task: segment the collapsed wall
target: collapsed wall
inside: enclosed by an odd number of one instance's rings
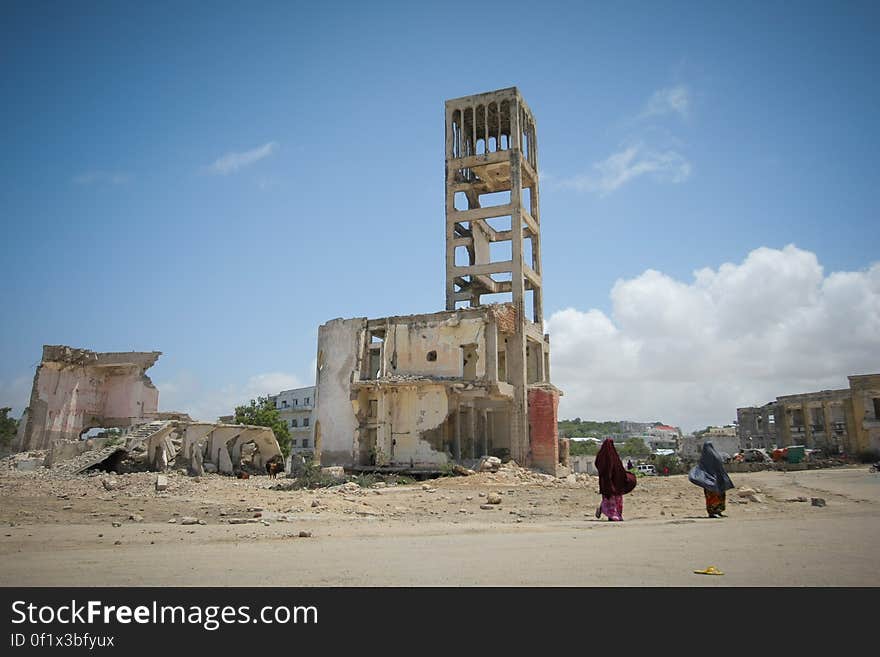
[[[18,451],[49,449],[55,440],[78,440],[84,432],[97,427],[129,427],[140,423],[158,411],[158,391],[145,373],[157,360],[162,352],[110,352],[102,353],[60,345],[44,345],[42,359],[35,375],[29,405],[16,441]]]
[[[173,422],[167,433],[157,432],[146,441],[148,459],[153,470],[162,470],[172,462],[178,467],[186,467],[190,473],[200,475],[206,472],[218,472],[222,474],[233,474],[243,469],[245,459],[256,472],[262,471],[268,462],[274,460],[283,460],[282,452],[272,429],[261,426],[198,422]],[[174,448],[179,441],[179,449]]]
[[[172,465],[198,473],[215,472],[233,474],[246,464],[260,471],[271,460],[284,459],[271,427],[193,421],[186,413],[158,411],[158,391],[145,372],[157,361],[162,352],[97,352],[60,345],[44,345],[42,360],[36,371],[29,406],[25,411],[16,440],[18,451],[49,450],[44,465],[63,471],[75,472],[92,466],[116,452],[135,454],[143,451],[146,463],[151,469],[160,471]],[[80,440],[89,429],[100,428],[122,428],[122,444],[113,439]]]

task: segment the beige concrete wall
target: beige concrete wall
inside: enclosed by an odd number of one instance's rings
[[[454,409],[451,399],[453,395],[444,384],[421,383],[410,385],[384,383],[360,385],[352,403],[360,426],[354,444],[354,462],[363,465],[370,465],[372,435],[375,434],[375,465],[418,466],[437,466],[447,462],[451,439],[444,426]]]
[[[449,460],[445,451],[436,451],[424,437],[424,433],[439,428],[445,422],[450,410],[448,394],[444,385],[427,385],[416,388],[392,389],[386,393],[387,422],[383,426],[384,445],[391,458],[391,464],[442,465]],[[396,443],[392,447],[391,440]]]
[[[852,400],[852,405],[855,435],[854,447],[858,450],[864,450],[871,449],[880,450],[880,419],[875,412],[873,398],[880,398],[880,374],[873,375],[855,375],[849,377]]]
[[[315,435],[322,465],[351,465],[354,461],[354,440],[359,426],[351,400],[352,374],[360,371],[359,352],[363,345],[366,318],[345,319],[335,319],[319,327],[315,403]]]
[[[483,318],[463,318],[456,315],[442,321],[391,324],[386,335],[384,354],[386,370],[389,374],[402,374],[443,377],[462,377],[462,345],[477,344],[476,378],[481,379],[486,375],[485,322]],[[436,352],[436,360],[428,361],[429,352]]]

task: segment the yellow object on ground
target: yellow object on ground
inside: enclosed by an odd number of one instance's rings
[[[694,572],[695,574],[716,575],[723,575],[724,573],[714,566],[710,566],[703,570],[695,570]]]

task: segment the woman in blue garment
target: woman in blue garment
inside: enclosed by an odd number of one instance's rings
[[[703,445],[699,462],[689,473],[688,477],[690,482],[704,489],[707,512],[710,518],[724,517],[723,513],[726,508],[726,491],[735,487],[723,467],[723,460],[711,442],[706,441]]]

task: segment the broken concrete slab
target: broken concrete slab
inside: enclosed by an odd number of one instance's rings
[[[87,452],[75,458],[61,464],[51,470],[52,474],[66,474],[71,475],[79,473],[101,464],[110,463],[121,459],[127,453],[124,448],[117,446],[110,446],[104,448]]]
[[[500,468],[502,463],[499,457],[490,456],[482,459],[476,469],[480,472],[496,472]]]

